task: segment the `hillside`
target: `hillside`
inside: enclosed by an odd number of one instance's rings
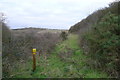
[[[120,2],[116,1],[118,2],[114,2],[110,4],[109,3],[109,7],[106,7],[102,9],[96,11],[90,15],[86,18],[72,26],[71,27],[69,30],[69,32],[74,33],[79,33],[80,34],[85,32],[89,30],[89,28],[90,30],[92,26],[93,26],[100,21],[103,16],[109,12],[110,12],[117,15],[120,14],[119,9],[120,11],[120,5],[119,7],[120,3]]]
[[[12,33],[16,36],[29,34],[34,33],[39,35],[40,34],[48,33],[59,34],[64,31],[67,32],[69,31],[67,30],[54,29],[40,28],[22,28],[20,29],[12,29]]]

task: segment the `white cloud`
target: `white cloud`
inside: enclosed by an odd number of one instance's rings
[[[8,24],[12,27],[11,28],[23,27],[34,26],[41,26],[51,28],[51,27],[48,26],[53,26],[52,28],[59,28],[59,27],[67,29],[71,26],[75,24],[77,22],[84,18],[94,11],[100,8],[102,8],[108,5],[108,3],[115,1],[113,0],[0,0],[0,11],[5,13],[7,15],[9,22]]]

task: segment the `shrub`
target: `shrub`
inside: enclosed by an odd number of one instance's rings
[[[120,67],[119,69],[120,61],[120,31],[119,33],[120,29],[120,25],[118,23],[120,19],[120,16],[113,14],[109,12],[109,13],[104,16],[98,24],[97,24],[93,27],[91,31],[90,31],[84,35],[83,40],[85,40],[87,43],[88,48],[89,46],[89,51],[88,49],[89,54],[87,55],[91,56],[91,58],[97,61],[97,64],[100,64],[98,68],[101,69],[99,68],[103,69],[109,73],[110,73],[110,76],[118,77],[120,76],[118,76],[120,72],[119,73]]]
[[[61,36],[61,37],[63,41],[67,39],[68,34],[67,33],[63,31],[60,36]]]

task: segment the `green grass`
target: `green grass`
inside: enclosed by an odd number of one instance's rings
[[[16,71],[24,74],[19,74],[14,76],[14,77],[19,78],[47,78],[45,77],[54,78],[76,78],[74,77],[79,78],[106,78],[107,76],[107,74],[101,71],[100,71],[93,69],[91,69],[88,65],[87,67],[87,62],[89,58],[83,54],[82,50],[79,48],[78,41],[78,36],[76,35],[72,35],[72,34],[68,36],[68,40],[62,42],[57,45],[53,51],[48,57],[47,55],[47,59],[43,58],[45,57],[45,55],[41,55],[39,58],[37,55],[37,67],[35,72],[30,71],[32,70],[32,60],[28,61],[27,66],[22,66],[24,67],[18,68],[20,69]],[[63,55],[63,56],[68,54],[71,49],[72,53],[72,55],[71,53],[69,57],[60,58],[62,57],[58,56],[61,54]],[[66,54],[62,54],[63,52]]]

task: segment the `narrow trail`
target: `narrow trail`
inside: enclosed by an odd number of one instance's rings
[[[19,71],[19,73],[26,72],[24,73],[23,74],[14,76],[14,77],[19,78],[19,77],[32,78],[47,78],[45,77],[54,78],[60,77],[63,78],[76,78],[74,77],[79,78],[96,78],[107,77],[107,74],[101,71],[96,70],[91,68],[90,67],[88,64],[90,62],[90,58],[89,58],[83,54],[82,50],[79,48],[78,41],[78,36],[76,35],[69,35],[67,40],[64,41],[56,45],[55,50],[54,49],[52,53],[46,53],[47,55],[45,60],[45,55],[43,54],[41,54],[39,58],[39,56],[36,56],[37,61],[36,64],[37,65],[36,68],[35,72],[33,72],[31,71],[32,67],[31,69],[32,62],[30,61],[28,61],[27,65],[23,70]]]

